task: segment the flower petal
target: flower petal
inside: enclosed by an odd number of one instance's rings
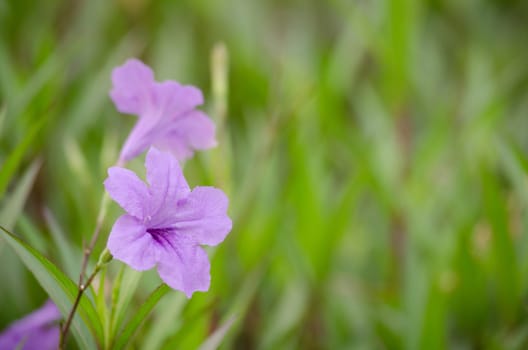
[[[135,173],[128,169],[117,167],[112,167],[108,169],[108,176],[104,183],[104,185],[111,198],[115,200],[127,213],[139,219],[143,219],[148,211],[148,200],[150,196],[145,183],[140,180]]]
[[[126,141],[121,152],[120,158],[126,161],[132,159],[150,146],[166,138],[167,130],[179,130],[181,124],[182,130],[172,136],[178,137],[177,142],[183,143],[184,147],[191,147],[201,149],[215,146],[214,133],[214,124],[206,117],[196,117],[204,119],[200,124],[194,123],[194,129],[186,126],[187,122],[180,122],[180,119],[187,119],[187,115],[195,115],[192,109],[203,102],[202,92],[193,86],[183,86],[175,82],[168,81],[161,83],[153,83],[152,88],[152,106],[142,114]],[[177,159],[189,158],[192,154],[192,150],[189,155]]]
[[[232,220],[227,216],[228,199],[222,191],[213,187],[195,187],[186,199],[180,202],[174,220],[176,223],[170,227],[181,235],[187,235],[195,243],[214,246],[222,242],[231,230],[232,226]]]
[[[53,350],[57,348],[59,344],[59,340],[60,332],[58,322],[62,317],[58,309],[52,301],[48,300],[42,307],[21,319],[16,321],[0,334],[0,349],[14,349],[24,343],[23,349],[34,349]]]
[[[139,119],[126,140],[120,154],[120,160],[127,161],[132,159],[137,156],[153,144],[164,128],[155,119],[148,116],[148,115]]]
[[[60,340],[60,328],[58,324],[54,326],[50,325],[28,333],[23,336],[20,343],[16,345],[24,344],[25,345],[19,349],[26,350],[54,350],[58,348]],[[16,346],[11,349],[18,349]],[[5,349],[1,346],[0,344],[0,349]]]
[[[112,73],[112,78],[113,86],[110,95],[117,109],[122,113],[134,114],[139,115],[149,109],[151,104],[151,94],[152,86],[155,81],[153,72],[150,68],[137,59],[129,59],[121,66],[114,69]]]
[[[201,247],[187,244],[182,245],[175,242],[172,250],[166,250],[158,264],[158,272],[162,280],[173,289],[179,290],[184,292],[189,299],[195,291],[208,291],[210,284],[210,265],[207,254]]]
[[[160,116],[160,121],[164,120],[169,121],[192,110],[197,106],[203,104],[203,96],[201,91],[196,87],[188,85],[182,85],[174,81],[165,81],[160,83],[155,83],[152,90],[153,98],[153,104],[154,108]]]
[[[147,270],[154,267],[159,257],[160,252],[156,243],[151,236],[146,230],[145,226],[135,218],[129,215],[123,215],[115,222],[108,239],[107,246],[113,257],[126,263],[136,270]]]
[[[204,113],[198,110],[194,110],[186,114],[184,117],[174,120],[169,127],[165,129],[164,133],[157,141],[155,145],[161,149],[171,151],[178,160],[184,160],[192,157],[195,150],[202,150],[215,147],[217,144],[215,137],[215,126],[212,120]]]
[[[162,227],[171,222],[179,200],[186,197],[189,193],[190,189],[183,175],[181,168],[176,160],[171,154],[164,152],[152,147],[147,154],[145,164],[147,171],[147,180],[150,185],[149,191],[151,195],[152,215],[151,227]]]

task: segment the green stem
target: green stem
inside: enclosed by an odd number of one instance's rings
[[[76,311],[78,307],[82,296],[91,284],[93,280],[102,267],[112,260],[112,257],[107,248],[101,254],[99,259],[92,273],[88,278],[84,284],[82,283],[79,284],[77,294],[71,310],[64,324],[61,328],[59,348],[60,350],[64,349],[67,338],[68,332],[74,317]]]

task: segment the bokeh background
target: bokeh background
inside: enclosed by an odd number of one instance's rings
[[[528,2],[521,0],[407,0],[171,1],[125,0],[57,1],[3,0],[0,9],[0,224],[14,230],[75,280],[78,276],[82,243],[93,232],[107,167],[112,164],[136,118],[117,113],[108,96],[111,69],[136,56],[153,67],[159,80],[173,79],[202,88],[207,99],[204,108],[219,125],[219,148],[199,154],[185,164],[185,174],[192,185],[217,185],[229,194],[234,229],[223,244],[209,251],[212,261],[212,285],[209,293],[198,293],[189,301],[178,291],[165,296],[134,339],[133,349],[194,349],[216,328],[234,315],[236,321],[222,342],[221,349],[528,349],[528,180]],[[41,305],[47,296],[10,248],[0,241],[0,328]],[[139,286],[129,306],[131,314],[160,281],[154,271],[132,279]],[[97,253],[104,248],[105,237],[121,210],[114,204],[108,214]],[[123,264],[112,262],[106,277],[111,281]],[[129,166],[142,172],[142,159]]]

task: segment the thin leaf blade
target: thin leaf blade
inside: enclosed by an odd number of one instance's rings
[[[132,337],[139,327],[144,321],[150,312],[158,302],[166,293],[170,291],[170,287],[163,283],[153,291],[132,318],[123,329],[118,338],[116,343],[115,349],[123,349],[129,342]]]
[[[63,315],[67,315],[71,308],[77,292],[77,288],[74,282],[61,272],[56,266],[40,253],[0,225],[0,230],[1,236],[5,241],[15,252],[55,303]],[[96,348],[95,342],[88,329],[90,329],[97,339],[102,339],[102,328],[95,310],[93,306],[87,298],[82,298],[79,307],[79,311],[80,317],[76,316],[73,321],[72,327],[72,331],[81,348],[92,349]]]

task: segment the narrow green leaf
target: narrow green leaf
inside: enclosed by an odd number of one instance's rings
[[[21,235],[27,243],[39,251],[46,251],[48,244],[46,237],[43,233],[37,226],[32,218],[26,213],[22,213],[19,217],[17,223],[17,232],[20,232]]]
[[[115,281],[113,291],[110,324],[110,335],[112,339],[115,339],[116,333],[120,329],[126,314],[130,301],[136,290],[142,276],[141,272],[128,268],[125,264],[123,267]]]
[[[3,79],[0,79],[0,91],[2,96],[8,101],[12,100],[19,92],[19,88],[20,86],[19,81],[15,67],[15,65],[7,47],[7,40],[0,40],[0,75]]]
[[[170,289],[167,285],[163,283],[151,293],[145,302],[141,306],[134,316],[127,324],[119,335],[115,349],[123,349],[128,343],[141,324],[144,322],[150,312],[158,302]]]
[[[420,337],[420,349],[443,349],[447,348],[446,340],[447,328],[447,324],[445,308],[445,302],[446,298],[444,293],[439,290],[438,286],[432,284],[430,285],[427,297],[428,301],[425,307]]]
[[[4,125],[6,118],[6,113],[7,109],[5,104],[0,107],[0,135],[3,133]]]
[[[10,120],[15,116],[23,115],[27,115],[26,109],[32,105],[32,103],[36,101],[38,96],[50,81],[57,80],[58,78],[57,74],[62,68],[65,60],[55,53],[48,57],[45,63],[42,64],[29,78],[23,85],[18,93],[13,97],[11,107],[9,112]]]
[[[14,227],[15,223],[23,209],[30,191],[32,187],[41,164],[41,160],[35,160],[25,172],[8,198],[4,201],[3,206],[0,212],[0,223],[10,230]]]
[[[306,311],[309,304],[309,289],[304,285],[302,281],[291,281],[286,290],[281,296],[275,307],[269,310],[269,315],[268,324],[264,326],[262,342],[262,348],[272,348],[277,347],[277,344],[303,320],[302,318]]]
[[[71,244],[68,237],[64,232],[49,208],[44,208],[44,217],[49,228],[53,241],[54,246],[58,251],[61,261],[61,266],[64,268],[67,275],[72,278],[79,276],[80,269],[77,257],[80,256],[78,249]]]
[[[110,333],[113,342],[114,336],[114,326],[116,315],[116,310],[120,295],[121,285],[126,265],[122,264],[118,274],[114,280],[113,285],[111,298],[110,313]]]
[[[107,272],[106,265],[102,267],[99,277],[99,284],[98,289],[96,294],[94,291],[97,311],[103,327],[104,331],[104,339],[103,344],[105,344],[106,349],[108,344],[109,338],[109,319],[110,317],[108,308],[106,303],[105,296],[105,290],[106,270]]]
[[[188,299],[181,293],[171,293],[161,300],[152,323],[142,334],[142,340],[139,346],[145,349],[161,349],[167,338],[177,333],[184,322],[183,318],[181,317],[184,309],[188,303]]]
[[[19,178],[10,193],[4,198],[0,212],[0,224],[11,230],[22,216],[24,207],[41,164],[40,160],[35,160],[25,171],[20,179]],[[15,253],[0,238],[0,249],[6,249],[0,252],[0,262],[1,266],[9,266],[9,269],[3,269],[0,273],[0,279],[4,285],[10,287],[0,294],[0,298],[5,306],[13,303],[19,303],[30,297],[28,294],[21,298],[19,290],[27,290],[29,280],[20,276],[25,273],[25,267]],[[31,239],[33,246],[40,246],[37,244],[46,242],[39,242],[35,245],[36,240],[33,238],[42,238],[37,235],[32,235],[26,231],[26,239]],[[46,248],[45,244],[39,247]]]
[[[227,320],[223,325],[212,333],[197,350],[216,350],[220,345],[222,341],[225,337],[227,333],[230,329],[237,317],[233,316]]]
[[[55,265],[33,248],[3,227],[0,226],[3,238],[15,252],[55,303],[63,315],[67,315],[71,308],[77,292],[77,288],[74,282],[61,272]],[[103,331],[96,312],[93,306],[87,298],[83,297],[80,302],[79,307],[79,311],[80,319],[77,314],[72,323],[72,331],[79,345],[85,349],[96,349],[93,337],[90,334],[85,324],[89,325],[92,332],[98,339],[102,339]]]
[[[47,119],[43,118],[32,127],[27,134],[20,143],[10,154],[7,158],[2,165],[0,175],[0,197],[2,197],[7,188],[8,185],[11,178],[15,173],[24,155],[27,150],[31,145],[34,139],[40,130],[43,126],[46,120]]]
[[[513,317],[518,308],[517,303],[520,302],[522,293],[519,288],[521,282],[519,279],[519,267],[515,249],[515,242],[510,230],[507,208],[507,201],[500,186],[502,186],[490,170],[483,167],[481,171],[483,194],[483,206],[491,226],[491,237],[493,244],[491,244],[491,250],[493,258],[494,277],[497,284],[497,300],[501,308],[502,317]]]

